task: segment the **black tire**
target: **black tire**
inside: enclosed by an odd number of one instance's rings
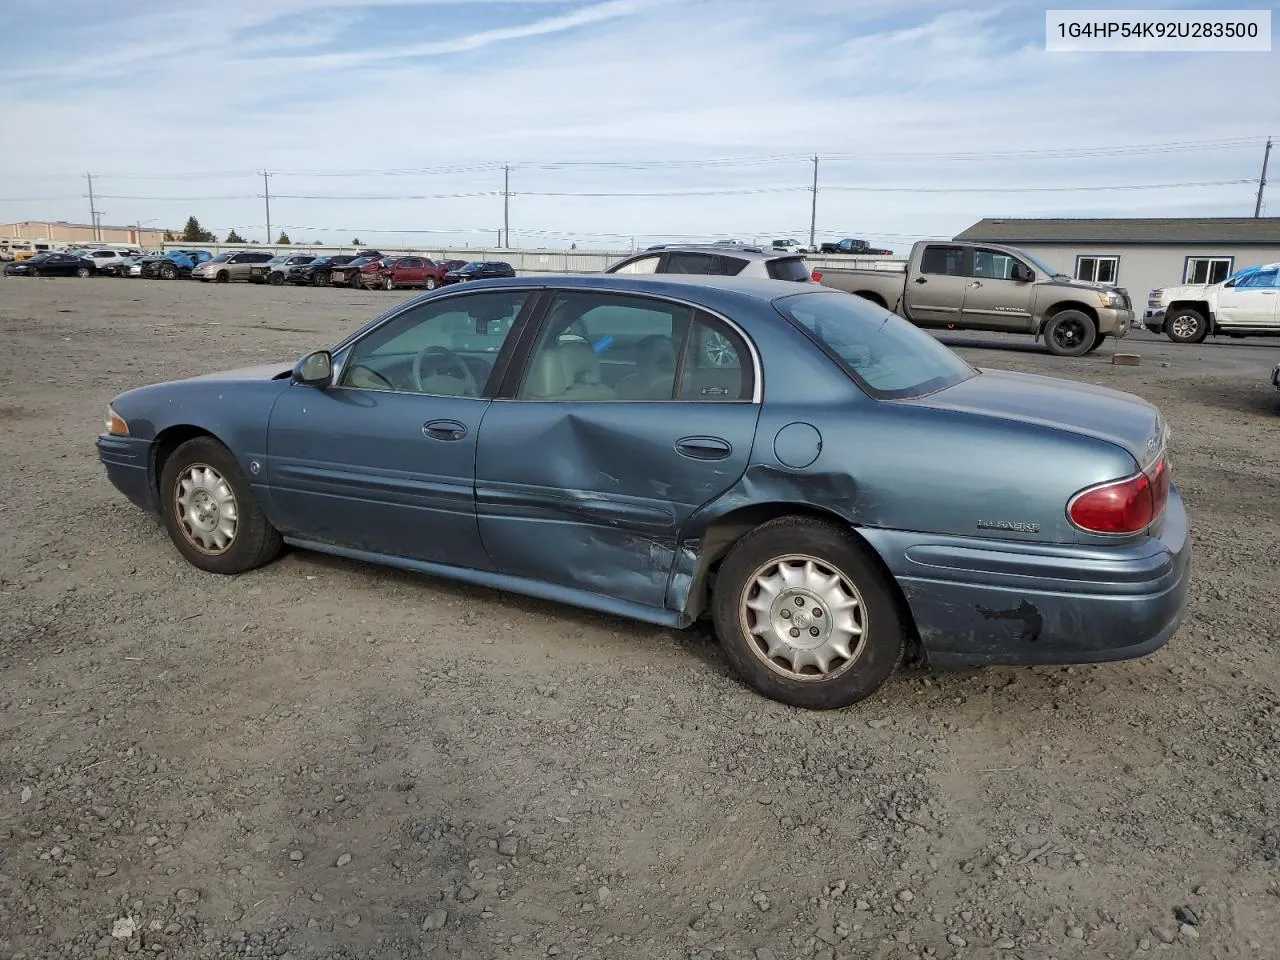
[[[352,289],[359,290],[363,288],[362,277],[361,273],[358,270],[353,272],[352,276],[348,284]]]
[[[269,523],[254,498],[250,487],[235,458],[225,446],[213,437],[201,436],[182,443],[165,461],[161,474],[160,493],[162,520],[171,539],[182,555],[195,566],[209,572],[226,575],[239,574],[263,565],[276,557],[282,548],[282,538]],[[212,552],[197,545],[194,538],[188,534],[181,518],[178,496],[178,481],[192,466],[209,466],[220,475],[232,492],[237,514],[235,529],[228,545],[219,552]]]
[[[395,285],[391,277],[385,277],[383,283],[383,290],[391,291],[395,289]]]
[[[1056,356],[1071,357],[1079,357],[1089,352],[1098,336],[1097,326],[1093,318],[1078,310],[1068,309],[1061,311],[1050,318],[1044,329],[1044,338],[1049,351]]]
[[[1164,326],[1165,334],[1171,342],[1182,344],[1194,344],[1203,342],[1209,332],[1208,319],[1196,308],[1185,307],[1172,310],[1166,316]]]
[[[329,276],[325,273],[317,272],[312,274],[312,284],[315,286],[325,286],[329,284]]]
[[[1099,333],[1095,339],[1093,344],[1086,353],[1092,353],[1097,351],[1104,343],[1108,339],[1108,334]]]
[[[284,284],[284,278],[283,274],[277,271],[273,271],[268,276],[268,284],[278,286]]]
[[[225,270],[220,270],[216,275],[215,279],[217,283],[226,283],[230,282],[230,277],[229,272]]]
[[[175,265],[171,264],[163,264],[159,270],[159,275],[161,279],[168,280],[176,279],[177,273]]]
[[[40,272],[38,268],[32,267],[29,271],[28,276],[33,278],[37,278],[40,276]]]
[[[844,707],[867,698],[886,682],[902,661],[905,647],[904,629],[891,588],[864,545],[852,535],[831,524],[804,517],[783,517],[762,525],[742,537],[729,552],[718,570],[712,602],[713,623],[723,651],[737,674],[749,685],[768,698],[806,709],[831,709]],[[808,680],[803,666],[799,672],[782,664],[777,657],[769,661],[746,620],[745,600],[756,590],[756,578],[772,564],[782,560],[795,563],[808,557],[840,575],[861,599],[862,630],[860,647],[852,645],[853,659],[841,665],[832,660],[833,675],[823,680],[815,671]],[[805,607],[803,590],[793,598],[789,589],[781,594],[775,604],[788,604],[780,616],[790,613],[792,600],[808,619],[800,624],[807,631],[820,629],[824,607],[822,599],[813,594]]]
[[[89,268],[82,266],[77,269],[75,275],[79,278],[84,279],[90,276]]]

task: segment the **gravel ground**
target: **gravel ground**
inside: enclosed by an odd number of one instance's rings
[[[1174,428],[1174,476],[1190,508],[1196,553],[1189,619],[1170,645],[1143,661],[1087,667],[905,673],[857,709],[804,713],[766,701],[735,682],[706,632],[677,632],[297,551],[253,575],[221,580],[182,563],[157,525],[106,483],[92,447],[107,399],[140,383],[282,358],[328,343],[407,294],[95,279],[89,281],[0,279],[0,490],[0,957],[214,956],[541,958],[911,958],[1276,957],[1280,940],[1280,493],[1280,401],[1265,379],[1280,353],[1273,341],[1230,340],[1185,348],[1139,333],[1125,343],[1142,365],[1055,359],[1012,337],[947,337],[979,364],[1070,376],[1131,390],[1161,405]]]

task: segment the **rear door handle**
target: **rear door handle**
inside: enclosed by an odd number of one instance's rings
[[[678,453],[686,458],[700,460],[719,460],[727,458],[732,452],[732,447],[728,442],[722,439],[713,437],[685,437],[676,442],[675,448]]]
[[[927,278],[923,277],[915,277],[914,282],[918,284],[922,284],[927,283]]]
[[[970,288],[980,288],[982,285],[980,281],[974,281],[967,285]]]
[[[465,425],[455,420],[445,419],[437,419],[423,424],[422,431],[425,436],[432,439],[450,441],[459,440],[465,437],[467,433],[467,429]]]

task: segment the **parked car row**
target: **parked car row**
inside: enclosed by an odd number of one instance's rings
[[[417,255],[385,255],[376,250],[362,250],[353,255],[318,256],[303,254],[275,254],[253,251],[231,251],[215,255],[200,248],[149,254],[138,251],[78,250],[42,253],[30,259],[5,265],[5,275],[42,277],[103,275],[123,278],[168,279],[188,278],[205,282],[245,281],[262,284],[280,285],[284,284],[386,289],[419,288],[429,290],[455,283],[481,279],[513,277],[517,274],[511,264],[503,261],[436,260]]]

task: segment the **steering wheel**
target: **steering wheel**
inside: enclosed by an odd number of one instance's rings
[[[450,377],[459,374],[463,384],[463,389],[457,396],[479,396],[480,389],[471,370],[459,355],[448,349],[440,346],[427,346],[416,355],[413,365],[413,376],[417,391],[421,393],[427,392],[424,383],[424,365],[429,357],[441,357],[446,362],[440,366]],[[427,372],[426,376],[433,375]]]

